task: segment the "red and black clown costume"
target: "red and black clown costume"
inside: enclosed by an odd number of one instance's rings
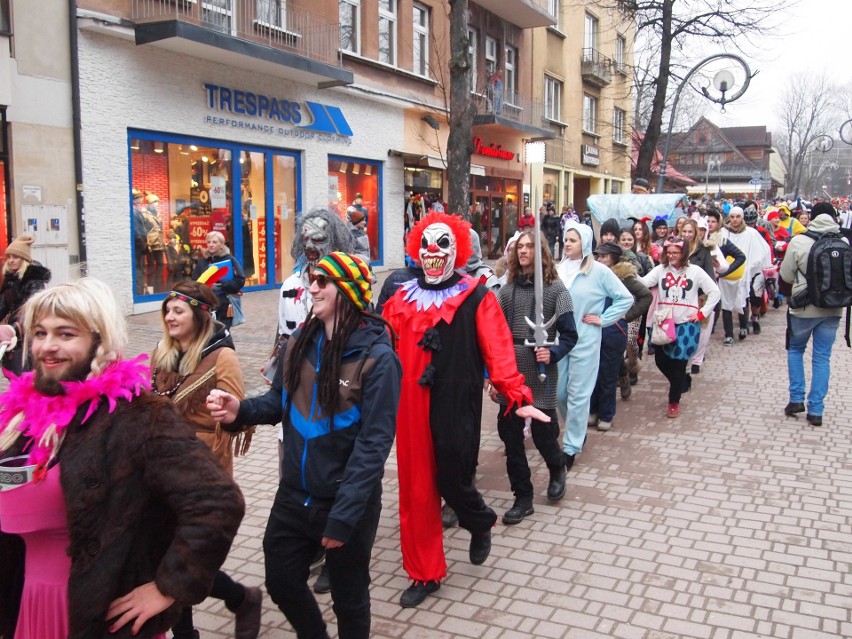
[[[487,368],[491,383],[508,399],[509,411],[532,402],[532,394],[517,369],[512,337],[496,297],[475,279],[453,271],[464,266],[471,254],[469,224],[458,217],[434,212],[419,222],[408,236],[407,251],[410,257],[424,267],[424,275],[403,284],[386,304],[382,313],[398,334],[398,351],[403,371],[397,427],[397,453],[400,488],[400,518],[403,567],[414,582],[440,581],[447,575],[441,518],[441,497],[458,514],[459,525],[475,535],[489,531],[496,521],[496,513],[486,505],[474,482],[478,460],[484,375]],[[454,256],[443,250],[444,257],[452,261],[436,275],[425,266],[436,265],[431,256],[442,252],[430,234],[436,227],[452,234],[456,252]]]

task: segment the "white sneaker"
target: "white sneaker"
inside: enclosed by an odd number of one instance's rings
[[[588,418],[588,426],[591,427],[595,426],[598,422],[598,418],[597,414],[590,414]]]
[[[603,421],[599,421],[597,424],[597,429],[600,431],[608,431],[612,428],[612,424],[611,422]]]

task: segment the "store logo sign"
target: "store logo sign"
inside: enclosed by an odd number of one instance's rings
[[[474,153],[488,157],[504,160],[513,160],[516,153],[503,149],[502,145],[496,145],[492,142],[490,145],[486,145],[481,138],[477,137],[473,138],[474,149]]]
[[[599,166],[600,162],[599,150],[598,147],[583,144],[581,147],[581,163],[585,165],[595,166]]]
[[[266,132],[278,132],[284,136],[283,129],[275,125],[286,124],[307,132],[337,136],[351,137],[353,132],[341,110],[337,107],[310,101],[295,101],[217,85],[205,83],[204,86],[207,105],[209,109],[233,116],[246,116],[260,120],[263,124],[249,123],[229,118],[216,118],[208,115],[207,122],[238,128],[244,128]],[[310,137],[305,134],[298,137]]]

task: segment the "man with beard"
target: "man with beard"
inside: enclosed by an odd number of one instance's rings
[[[517,369],[512,336],[495,295],[468,275],[454,272],[465,264],[471,255],[470,225],[456,216],[432,212],[417,224],[409,235],[406,252],[424,268],[422,277],[403,283],[385,305],[382,313],[399,336],[398,351],[403,368],[400,408],[397,420],[397,453],[400,488],[400,524],[403,565],[413,583],[400,597],[402,607],[415,607],[438,588],[446,573],[441,516],[440,497],[457,513],[460,526],[471,532],[469,559],[475,566],[484,563],[491,550],[491,530],[498,516],[486,505],[474,482],[479,450],[484,370],[488,370],[490,381],[506,399],[506,406],[523,420],[528,417],[547,423],[551,418],[532,406],[533,396]]]
[[[298,219],[291,249],[291,255],[295,262],[294,272],[284,281],[280,290],[278,335],[288,337],[305,321],[311,309],[312,301],[308,276],[321,258],[331,252],[338,251],[354,253],[354,240],[345,222],[327,209],[318,207],[304,214]]]
[[[176,622],[182,607],[200,603],[207,595],[214,576],[225,559],[244,512],[244,502],[238,488],[167,399],[148,392],[150,373],[143,356],[127,361],[123,356],[127,340],[124,318],[109,288],[101,281],[86,278],[40,292],[28,301],[23,322],[26,344],[33,357],[34,371],[12,380],[8,392],[0,397],[0,466],[21,468],[29,480],[0,493],[0,527],[25,537],[27,566],[16,635],[46,639],[119,634],[148,638],[161,635]],[[0,599],[0,616],[5,618],[14,599]],[[3,329],[0,342],[12,337]]]

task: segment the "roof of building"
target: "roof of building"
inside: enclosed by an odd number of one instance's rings
[[[737,147],[754,146],[762,146],[771,147],[772,143],[772,137],[771,132],[767,130],[765,126],[742,126],[740,127],[720,127],[720,129],[728,140]]]

